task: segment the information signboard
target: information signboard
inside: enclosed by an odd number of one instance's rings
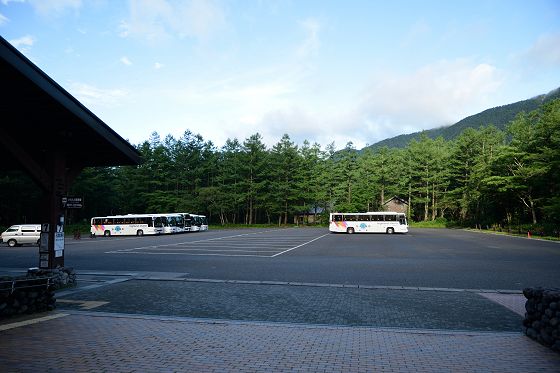
[[[82,197],[62,197],[62,205],[63,209],[79,209],[83,207],[83,201]]]
[[[63,255],[64,245],[64,232],[55,232],[55,239],[54,243],[55,257],[60,257]]]

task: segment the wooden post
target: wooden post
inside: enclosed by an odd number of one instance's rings
[[[60,152],[54,152],[46,164],[49,169],[51,178],[50,187],[45,192],[46,207],[45,216],[42,223],[49,223],[48,244],[48,269],[53,269],[59,267],[64,267],[64,250],[55,251],[56,241],[61,239],[60,236],[64,239],[64,210],[62,207],[62,197],[66,195],[67,188],[66,167],[66,162],[65,155]],[[64,249],[64,244],[62,241],[62,249]],[[57,232],[59,237],[57,239]]]

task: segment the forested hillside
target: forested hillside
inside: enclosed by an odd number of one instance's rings
[[[262,223],[284,224],[293,222],[296,215],[317,207],[329,211],[370,211],[380,209],[382,202],[395,195],[409,202],[411,220],[422,221],[443,218],[467,225],[517,225],[527,223],[552,232],[558,228],[560,221],[560,99],[542,105],[535,111],[518,115],[504,131],[492,126],[465,129],[453,140],[423,136],[410,142],[403,148],[383,148],[358,151],[350,142],[343,150],[335,152],[334,144],[323,146],[306,142],[297,146],[287,134],[271,148],[267,148],[258,133],[243,140],[231,139],[221,149],[187,130],[179,140],[169,135],[162,140],[157,133],[137,147],[145,162],[135,167],[92,168],[84,170],[75,183],[70,194],[84,197],[84,209],[72,211],[69,220],[86,220],[97,215],[134,213],[183,212],[202,213],[208,215],[212,224],[239,223],[243,224]],[[0,180],[2,225],[33,221],[40,194],[20,173],[4,175]]]
[[[560,98],[560,87],[546,94],[529,99],[510,104],[488,109],[477,114],[465,118],[450,126],[432,129],[415,133],[400,135],[392,138],[386,139],[369,146],[371,149],[378,149],[384,146],[392,148],[405,148],[412,139],[419,140],[423,134],[430,138],[434,139],[441,136],[446,140],[451,140],[457,137],[467,128],[478,128],[484,125],[492,125],[501,130],[505,130],[506,126],[515,118],[518,113],[523,112],[527,113],[535,110],[544,103]]]

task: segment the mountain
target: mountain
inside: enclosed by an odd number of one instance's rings
[[[451,140],[458,136],[461,132],[467,128],[473,128],[477,129],[481,126],[491,124],[502,130],[515,118],[517,114],[523,111],[528,112],[535,110],[542,104],[552,100],[560,98],[560,87],[551,92],[529,99],[506,105],[500,106],[485,110],[479,113],[465,118],[450,126],[437,128],[414,133],[401,135],[378,142],[367,147],[375,149],[385,146],[392,148],[404,148],[413,139],[419,139],[422,133],[434,139],[440,136],[447,140]]]

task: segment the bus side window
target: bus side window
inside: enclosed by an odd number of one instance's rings
[[[333,215],[333,221],[339,222],[342,221],[342,215],[338,214],[337,215]]]
[[[397,220],[396,215],[385,215],[385,221],[395,221]]]

